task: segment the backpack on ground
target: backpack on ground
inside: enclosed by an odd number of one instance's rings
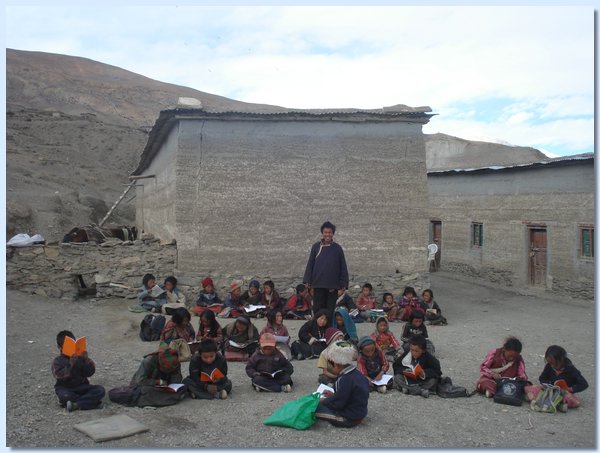
[[[465,387],[457,386],[453,385],[452,381],[450,377],[442,377],[439,381],[436,390],[437,395],[443,398],[453,398],[466,397],[471,396]]]
[[[143,319],[140,325],[140,338],[144,341],[155,341],[159,340],[161,332],[166,322],[166,318],[162,315],[157,315],[147,314]]]
[[[521,406],[523,402],[524,392],[524,388],[527,382],[522,380],[518,380],[515,378],[502,378],[497,383],[497,389],[493,399],[497,403],[516,406]]]
[[[539,393],[535,400],[531,401],[530,408],[534,411],[548,413],[556,413],[560,404],[563,402],[564,396],[564,390],[557,386],[547,384],[543,384],[543,388]]]
[[[141,394],[141,390],[140,385],[128,385],[114,388],[109,390],[108,394],[110,401],[127,406],[131,406],[135,405]]]

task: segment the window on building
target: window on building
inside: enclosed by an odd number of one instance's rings
[[[580,227],[581,249],[581,256],[588,258],[594,258],[594,227],[584,226],[586,227]]]
[[[474,246],[481,247],[483,244],[483,223],[473,222],[472,225],[472,245]]]

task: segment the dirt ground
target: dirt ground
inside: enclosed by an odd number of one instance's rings
[[[56,354],[55,335],[60,329],[69,328],[78,336],[88,336],[90,356],[96,361],[96,372],[91,383],[103,384],[107,389],[129,382],[143,355],[154,350],[158,344],[141,342],[137,333],[143,314],[129,313],[126,308],[133,302],[126,300],[81,301],[75,302],[42,298],[7,291],[7,444],[11,447],[92,447],[97,445],[90,439],[72,428],[75,424],[116,414],[126,414],[148,426],[149,432],[103,444],[112,448],[150,447],[159,448],[177,447],[264,448],[316,447],[475,448],[596,448],[595,313],[593,302],[560,298],[543,293],[514,292],[442,272],[432,275],[432,289],[449,322],[448,326],[428,327],[444,374],[453,378],[455,384],[471,388],[478,377],[478,368],[488,350],[500,346],[507,335],[519,336],[524,345],[523,354],[530,379],[536,383],[543,366],[543,353],[549,344],[563,345],[576,365],[587,379],[591,387],[580,394],[583,407],[554,415],[530,412],[527,405],[515,407],[496,404],[480,395],[458,399],[425,398],[405,395],[396,390],[384,394],[372,393],[369,402],[369,415],[362,425],[353,429],[337,429],[322,420],[306,431],[264,426],[262,421],[284,402],[317,389],[316,360],[294,361],[294,391],[290,394],[255,393],[241,363],[230,363],[230,376],[235,386],[228,400],[203,401],[187,399],[171,408],[128,408],[111,403],[106,397],[104,409],[69,413],[58,406],[49,365]],[[371,333],[373,323],[358,324],[359,335]],[[301,321],[287,321],[291,334],[295,338]],[[403,323],[393,323],[392,330],[399,336]],[[264,320],[257,320],[257,328],[263,328]]]

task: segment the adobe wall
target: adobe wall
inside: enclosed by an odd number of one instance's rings
[[[594,182],[593,165],[576,166],[515,172],[504,171],[492,174],[429,176],[431,217],[442,220],[442,250],[441,267],[445,270],[481,277],[499,284],[523,287],[528,286],[528,224],[545,224],[547,231],[547,289],[581,298],[594,299],[594,260],[580,257],[579,244],[579,224],[594,224]],[[471,222],[483,222],[483,247],[476,247],[471,244]]]
[[[343,246],[351,273],[366,275],[410,274],[426,271],[426,254],[428,215],[425,152],[421,124],[406,123],[298,121],[180,120],[179,127],[175,196],[170,199],[175,205],[175,235],[178,245],[178,263],[183,271],[193,270],[202,274],[272,274],[289,277],[302,275],[311,244],[320,238],[319,228],[323,221],[330,220],[339,227],[334,239]],[[163,227],[149,228],[160,223],[144,206],[144,229],[162,238]],[[171,184],[170,180],[156,180],[157,185]],[[147,180],[140,180],[139,184],[153,184]]]

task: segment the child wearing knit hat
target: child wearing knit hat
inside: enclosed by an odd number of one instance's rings
[[[209,277],[205,277],[201,283],[202,288],[197,299],[193,310],[196,315],[199,315],[206,310],[212,311],[216,314],[220,313],[223,307],[223,303],[216,292],[214,286],[213,280]]]
[[[337,376],[334,386],[335,393],[324,392],[314,416],[318,419],[326,420],[336,427],[354,427],[361,423],[366,416],[368,411],[369,385],[367,380],[352,364],[357,357],[357,350],[351,343],[342,340],[332,343],[327,350],[327,357],[329,369]]]
[[[265,391],[270,392],[291,392],[293,383],[291,377],[294,370],[293,366],[276,347],[276,341],[274,335],[268,332],[261,334],[259,342],[260,347],[250,358],[246,366],[246,373],[252,380],[252,384],[257,392]]]
[[[339,340],[344,340],[344,333],[341,331],[333,327],[328,327],[325,332],[325,336],[327,347],[320,355],[317,363],[317,367],[322,371],[318,378],[318,383],[327,385],[331,386],[338,376],[334,374],[329,370],[327,358],[328,350],[330,345]]]

